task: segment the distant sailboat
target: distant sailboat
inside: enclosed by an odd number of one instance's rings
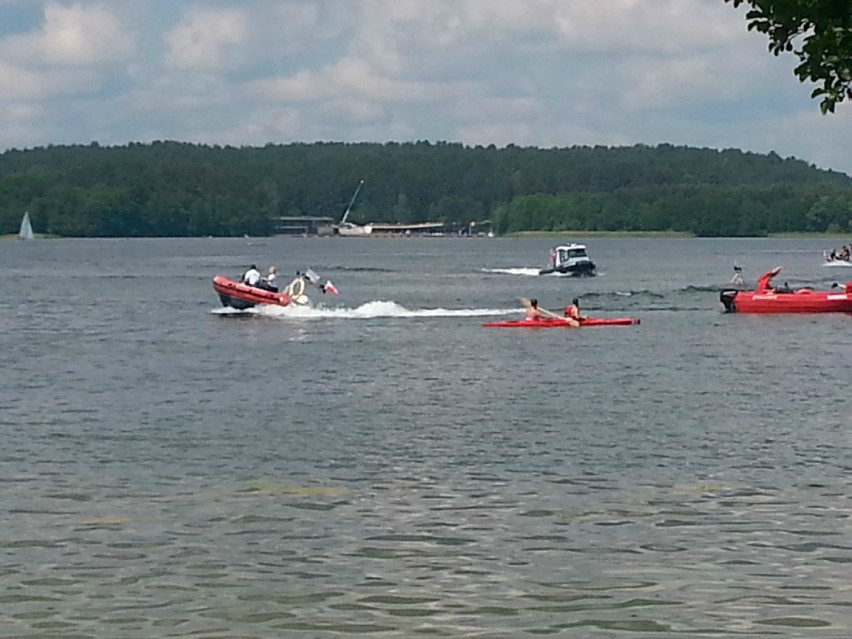
[[[19,234],[19,239],[24,240],[31,240],[35,238],[31,224],[29,213],[25,211],[21,224]]]
[[[340,224],[335,227],[340,236],[362,236],[371,235],[373,228],[371,224],[359,225],[347,221],[351,210],[353,205],[365,181],[361,179],[342,217]]]

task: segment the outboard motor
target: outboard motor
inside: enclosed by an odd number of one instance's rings
[[[720,292],[720,300],[725,308],[725,312],[730,313],[736,312],[734,301],[738,293],[738,291],[734,289],[725,289]]]

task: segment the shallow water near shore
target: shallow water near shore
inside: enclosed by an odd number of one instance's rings
[[[825,238],[718,240],[585,237],[601,275],[582,279],[538,276],[553,238],[60,240],[4,243],[0,247],[0,339],[4,356],[0,388],[0,549],[0,637],[490,637],[852,637],[849,566],[852,561],[852,445],[849,395],[852,316],[725,316],[717,294],[741,265],[747,282],[779,263],[790,286],[829,287],[845,274],[821,267]],[[340,296],[313,294],[313,309],[222,310],[210,283],[216,273],[235,277],[251,263],[277,265],[281,279],[308,267],[333,280]],[[640,326],[526,331],[482,328],[488,319],[521,317],[521,296],[557,312],[576,295],[589,315],[641,318]]]

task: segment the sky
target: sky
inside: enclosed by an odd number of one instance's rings
[[[765,36],[747,30],[744,9],[713,0],[0,0],[0,151],[58,144],[116,145],[161,140],[239,146],[325,141],[368,142],[443,141],[474,145],[555,147],[671,144],[776,154],[852,175],[852,103],[841,103],[834,114],[822,115],[811,84],[803,84],[792,74],[798,60],[791,54],[772,56]]]

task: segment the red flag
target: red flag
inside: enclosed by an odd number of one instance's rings
[[[330,293],[334,295],[338,295],[338,291],[331,281],[327,281],[324,286],[324,290],[328,293]]]

